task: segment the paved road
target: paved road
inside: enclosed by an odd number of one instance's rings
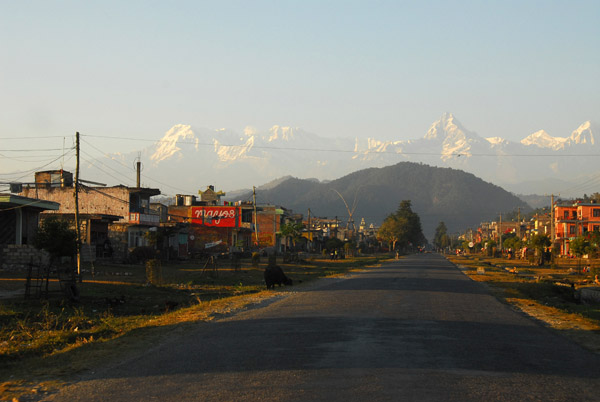
[[[297,287],[292,294],[268,305],[210,323],[201,323],[181,336],[176,336],[145,354],[125,361],[117,367],[101,370],[51,398],[57,401],[207,400],[212,401],[363,401],[401,401],[575,400],[600,400],[600,357],[585,350],[496,301],[483,286],[470,280],[439,255],[425,254],[410,257],[341,279],[326,279],[311,287]]]

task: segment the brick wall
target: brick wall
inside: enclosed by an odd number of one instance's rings
[[[110,241],[113,250],[112,257],[113,261],[119,262],[124,261],[128,254],[128,237],[127,225],[123,224],[115,223],[109,225],[108,237]]]
[[[276,242],[276,234],[280,229],[280,222],[281,216],[274,213],[269,213],[272,211],[265,211],[257,214],[257,222],[259,230],[259,241],[261,247],[270,247],[275,246]]]
[[[96,191],[85,188],[81,188],[79,194],[79,212],[82,214],[104,214],[121,216],[128,220],[129,216],[129,193],[127,187],[121,186],[101,188]],[[45,188],[25,187],[20,195],[27,197],[51,201],[60,203],[60,209],[54,212],[67,214],[75,212],[74,188],[70,187]],[[55,211],[47,211],[44,213],[51,213]]]
[[[1,264],[2,270],[15,271],[27,270],[30,263],[47,265],[50,259],[49,255],[46,251],[38,249],[30,245],[5,245],[2,250]]]

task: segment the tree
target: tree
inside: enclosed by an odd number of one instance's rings
[[[407,222],[401,222],[395,215],[389,215],[384,221],[379,229],[378,234],[378,238],[389,243],[391,251],[396,249],[396,244],[399,240],[402,235],[402,227]]]
[[[380,228],[378,234],[378,238],[386,241],[390,244],[391,248],[395,250],[396,246],[405,247],[410,245],[417,246],[425,244],[426,240],[423,234],[420,219],[418,215],[412,211],[410,200],[402,200],[396,213],[390,215],[385,219]]]
[[[576,256],[581,257],[586,254],[588,254],[592,249],[591,243],[588,239],[583,236],[580,236],[570,241],[569,246],[569,250]]]
[[[529,241],[529,246],[535,250],[538,261],[538,265],[542,265],[544,262],[544,250],[551,245],[551,241],[548,235],[536,234],[531,237]]]
[[[69,222],[58,217],[50,217],[43,220],[34,239],[33,243],[36,248],[45,250],[50,254],[53,259],[64,256],[72,256],[76,254],[76,240],[77,236],[75,230],[72,229]]]
[[[494,248],[497,247],[497,243],[495,240],[491,239],[486,241],[485,247],[487,251],[487,255],[490,256],[494,256]]]
[[[600,231],[596,230],[591,232],[590,233],[589,231],[587,235],[589,239],[590,245],[592,249],[591,251],[597,253],[600,247]]]
[[[281,234],[284,238],[291,238],[293,243],[294,249],[297,241],[301,238],[302,234],[302,230],[304,229],[304,225],[300,222],[290,222],[282,225],[280,230]]]
[[[403,218],[407,220],[407,224],[405,234],[406,236],[403,240],[405,246],[408,242],[416,246],[425,244],[427,242],[422,232],[422,227],[419,215],[412,211],[411,204],[411,200],[403,200],[400,204],[396,214],[399,218]]]
[[[502,240],[503,248],[506,249],[511,249],[515,251],[519,250],[522,246],[522,241],[517,237],[515,233],[508,233],[510,234],[506,234],[502,235],[503,241]]]
[[[449,244],[449,239],[447,233],[447,228],[444,222],[442,220],[438,225],[436,229],[433,242],[434,246],[438,248],[438,249],[442,249],[446,248]]]
[[[326,241],[325,246],[326,250],[331,251],[341,248],[344,244],[342,240],[339,239],[334,237],[335,238],[330,238]]]
[[[590,242],[585,236],[580,236],[570,241],[569,245],[569,249],[572,253],[578,257],[578,272],[581,273],[581,260],[582,256],[591,253],[593,249],[593,247]]]
[[[349,241],[344,244],[344,252],[346,256],[350,256],[355,257],[356,245],[353,241]]]

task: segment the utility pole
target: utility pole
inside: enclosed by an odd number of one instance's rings
[[[518,207],[518,221],[517,232],[517,236],[520,242],[521,238],[521,222],[520,207]]]
[[[312,241],[312,237],[311,218],[311,211],[309,207],[308,212],[308,234],[309,244],[308,249],[309,253],[311,251]]]
[[[554,245],[555,237],[555,217],[554,200],[554,196],[555,195],[551,194],[551,240],[552,246]]]
[[[499,226],[498,231],[499,229],[499,249],[501,254],[502,252],[502,215],[500,212],[499,221]]]
[[[254,221],[255,239],[256,245],[258,248],[259,244],[258,230],[257,217],[256,195],[255,187],[254,185],[253,188],[253,199],[254,217]]]
[[[79,199],[78,195],[79,191],[79,179],[80,157],[80,137],[79,132],[76,132],[76,159],[75,182],[74,190],[75,206],[75,215],[76,237],[77,235],[76,244],[76,262],[77,276],[80,283],[82,281],[81,272],[81,235],[79,217]]]

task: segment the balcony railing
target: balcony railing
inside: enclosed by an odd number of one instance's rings
[[[144,213],[131,212],[129,215],[129,223],[133,224],[137,224],[156,225],[160,223],[160,215],[156,214],[142,214]]]

